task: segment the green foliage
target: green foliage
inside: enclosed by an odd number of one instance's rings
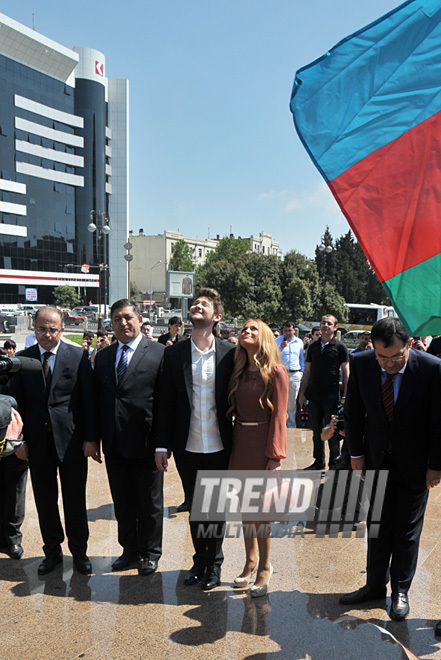
[[[349,303],[365,303],[390,304],[389,298],[369,264],[360,246],[356,241],[351,231],[334,241],[327,226],[322,244],[332,246],[332,252],[321,251],[316,247],[316,262],[320,280],[325,281],[333,285],[341,296]]]
[[[78,304],[78,296],[75,287],[67,285],[63,285],[54,288],[52,293],[54,298],[54,301],[56,305],[62,308],[66,308],[70,309]]]
[[[251,318],[260,318],[267,322],[280,322],[290,317],[297,323],[304,321],[319,321],[323,314],[333,314],[342,322],[347,320],[348,312],[344,302],[356,302],[363,303],[374,302],[388,304],[388,298],[368,263],[360,247],[350,231],[335,241],[327,228],[324,235],[324,244],[332,249],[327,252],[316,249],[316,259],[312,260],[293,250],[287,253],[282,261],[274,255],[260,255],[249,252],[249,241],[227,237],[222,239],[216,249],[208,255],[205,264],[197,268],[195,273],[196,287],[207,286],[216,288],[223,299],[227,316]]]
[[[194,268],[192,260],[192,249],[183,239],[179,239],[174,244],[172,250],[172,254],[169,265],[169,270],[176,271],[193,272]]]

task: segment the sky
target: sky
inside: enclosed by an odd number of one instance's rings
[[[206,239],[231,234],[244,237],[264,231],[273,235],[284,253],[293,249],[311,257],[328,224],[334,238],[348,232],[349,226],[301,143],[294,129],[289,103],[296,70],[320,57],[340,40],[401,4],[395,0],[214,0],[124,0],[75,0],[3,0],[0,5],[1,12],[67,47],[80,46],[95,48],[105,54],[107,76],[114,78],[128,78],[130,82],[130,226],[136,235],[141,227],[148,234],[162,233],[166,229],[181,231],[187,237]]]

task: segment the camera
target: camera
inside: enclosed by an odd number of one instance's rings
[[[340,407],[337,412],[336,415],[336,422],[337,422],[336,426],[336,430],[339,431],[344,431],[344,422],[343,407]]]

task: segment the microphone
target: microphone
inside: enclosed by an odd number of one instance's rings
[[[14,357],[12,358],[4,356],[0,356],[0,373],[14,373],[21,371],[24,373],[35,373],[42,370],[42,362],[38,359],[26,357]]]

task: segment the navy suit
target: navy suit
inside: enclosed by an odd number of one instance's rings
[[[28,445],[29,463],[33,489],[46,556],[54,559],[61,551],[61,544],[64,538],[58,507],[57,471],[59,472],[63,498],[66,532],[69,548],[74,557],[81,558],[86,555],[88,535],[86,500],[87,460],[83,452],[83,441],[97,441],[93,395],[92,371],[85,349],[59,341],[49,392],[47,392],[43,371],[29,374],[17,373],[10,382],[9,393],[16,398],[23,421],[23,435]],[[20,356],[41,359],[38,344],[20,352]]]
[[[427,469],[441,470],[441,361],[420,351],[411,350],[394,408],[393,419],[389,424],[383,405],[381,386],[381,370],[372,350],[353,356],[345,409],[345,428],[351,456],[365,455],[367,469],[388,469],[389,474],[381,518],[378,538],[368,540],[367,583],[375,589],[384,587],[390,576],[392,593],[407,592],[412,581],[416,568],[419,544],[428,494],[426,483]]]
[[[99,433],[105,455],[107,471],[118,524],[118,540],[127,555],[140,555],[144,559],[158,560],[162,553],[163,507],[163,473],[157,470],[154,459],[156,426],[156,407],[160,372],[164,350],[163,346],[143,336],[132,357],[121,382],[117,383],[116,364],[117,343],[100,350],[97,354],[94,367],[95,387],[95,400],[99,417]]]
[[[185,494],[191,507],[197,472],[202,469],[227,470],[232,443],[232,422],[227,418],[228,402],[228,387],[234,364],[234,346],[215,337],[216,346],[215,353],[215,397],[217,418],[223,451],[204,454],[185,451],[190,427],[192,408],[193,392],[191,340],[182,341],[165,349],[159,408],[159,434],[157,447],[163,447],[173,451],[176,465],[182,481]],[[194,563],[200,566],[214,564],[221,566],[223,559],[222,546],[224,525],[219,523],[216,538],[202,538],[198,533],[200,522],[191,520],[190,526],[195,552]],[[203,525],[208,527],[211,523],[207,521]]]

